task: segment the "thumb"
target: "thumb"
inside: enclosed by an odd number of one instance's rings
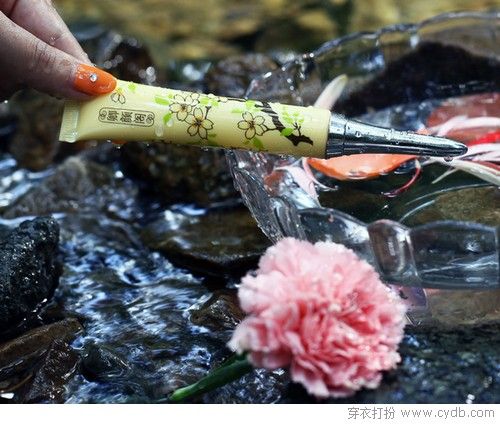
[[[81,63],[74,57],[44,42],[11,21],[0,13],[0,27],[4,27],[0,36],[0,63],[6,72],[13,76],[15,85],[27,86],[57,97],[78,100],[87,100],[90,96],[102,94],[112,91],[116,85],[116,79],[110,74],[89,65]]]

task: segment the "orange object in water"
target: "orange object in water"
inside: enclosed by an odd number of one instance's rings
[[[389,172],[397,168],[407,161],[417,157],[413,155],[393,154],[358,154],[356,155],[345,156],[328,159],[320,159],[312,158],[308,159],[308,163],[315,169],[330,177],[340,180],[366,179],[375,178],[381,175]]]
[[[445,101],[436,109],[430,115],[426,123],[427,127],[432,127],[441,125],[450,119],[459,115],[463,115],[468,118],[491,117],[500,117],[500,93],[487,93],[464,96],[460,98],[453,98]],[[476,144],[476,139],[484,135],[490,129],[483,127],[473,127],[471,128],[462,129],[455,130],[451,129],[446,135],[448,138],[468,144],[472,141]]]

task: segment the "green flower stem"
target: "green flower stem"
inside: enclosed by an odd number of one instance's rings
[[[229,359],[219,367],[206,376],[201,379],[197,382],[191,385],[175,390],[169,398],[169,401],[174,402],[181,402],[193,397],[198,396],[236,380],[240,378],[254,369],[245,356],[239,355],[235,355]]]

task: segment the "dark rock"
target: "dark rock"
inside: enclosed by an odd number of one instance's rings
[[[495,187],[481,187],[479,188],[473,188],[458,190],[443,194],[437,197],[431,209],[435,209],[441,220],[447,219],[465,221],[472,221],[494,226],[500,225],[500,191]]]
[[[102,382],[111,381],[124,376],[129,373],[130,368],[122,358],[111,350],[103,346],[98,346],[94,344],[91,344],[86,347],[84,356],[82,360],[82,373],[89,381],[98,381]]]
[[[500,289],[480,290],[475,290],[465,289],[463,290],[450,290],[433,292],[427,293],[427,306],[433,322],[438,323],[444,327],[448,327],[459,328],[459,326],[484,324],[496,322],[500,322]]]
[[[38,218],[31,221],[24,222],[16,229],[10,232],[8,236],[0,242],[0,332],[5,331],[23,319],[39,305],[51,296],[54,289],[57,285],[60,273],[60,268],[56,257],[58,244],[59,230],[57,222],[51,218]]]
[[[258,228],[249,212],[245,208],[235,210],[213,211],[201,216],[190,216],[178,213],[169,213],[166,219],[159,220],[151,224],[144,229],[141,236],[145,244],[152,249],[161,251],[170,259],[182,265],[203,273],[227,274],[244,271],[257,263],[259,257],[270,244]]]
[[[99,67],[101,64],[97,62],[96,58],[103,45],[109,42],[107,37],[111,32],[104,26],[98,22],[92,19],[88,20],[81,17],[75,22],[69,22],[68,26],[71,32],[80,44],[92,63],[96,63]]]
[[[320,192],[319,197],[322,206],[326,208],[334,208],[343,212],[354,216],[364,222],[371,222],[383,216],[387,208],[387,202],[386,198],[378,193],[371,193],[358,188],[355,184],[347,182],[333,192],[326,191]],[[397,182],[393,186],[398,187]],[[401,180],[401,176],[396,176]]]
[[[337,25],[335,21],[338,16],[338,10],[327,11],[329,4],[338,2],[321,2],[321,7],[317,8],[312,7],[315,2],[311,2],[308,8],[301,10],[300,13],[278,19],[262,31],[254,49],[258,51],[300,51],[304,52],[313,50],[326,41],[335,37],[338,33]],[[335,16],[335,20],[331,18]]]
[[[66,157],[86,148],[88,143],[84,142],[72,143],[65,143],[59,142],[59,130],[63,107],[63,102],[52,97],[30,90],[25,90],[16,94],[8,104],[17,122],[16,131],[10,140],[9,151],[18,162],[20,166],[35,171],[44,170],[56,160]]]
[[[122,217],[126,211],[135,194],[134,189],[129,186],[125,187],[126,183],[122,180],[115,177],[110,169],[93,162],[77,157],[71,157],[59,166],[54,173],[32,188],[15,202],[4,210],[3,218],[13,218],[21,216],[40,215],[60,212],[73,213],[78,211],[89,210],[94,211],[99,210],[109,215]]]
[[[118,78],[127,81],[132,81],[144,84],[153,85],[159,84],[164,85],[164,76],[157,82],[157,71],[154,66],[154,63],[147,48],[140,42],[136,39],[128,37],[124,37],[114,32],[109,32],[101,36],[100,47],[96,53],[95,62],[103,68]]]
[[[4,151],[8,141],[15,131],[17,127],[17,120],[12,111],[9,103],[1,102],[0,105],[0,150]]]
[[[205,83],[208,91],[213,94],[239,98],[243,97],[250,83],[253,79],[277,68],[276,64],[272,59],[265,55],[261,54],[247,54],[230,57],[219,62],[210,68],[205,77]]]
[[[213,293],[211,297],[197,309],[191,310],[190,319],[195,325],[203,326],[215,331],[228,329],[229,330],[234,329],[245,316],[238,303],[238,299],[236,290],[221,290]]]
[[[478,92],[498,91],[500,87],[500,62],[492,58],[476,56],[461,48],[429,42],[422,44],[419,48],[389,64],[381,74],[344,99],[340,99],[335,105],[336,112],[352,116],[358,116],[368,112],[373,109],[377,110],[397,104],[401,104],[429,99],[444,98]]]
[[[66,391],[65,385],[75,373],[79,362],[79,356],[68,344],[62,341],[56,341],[51,345],[50,349],[43,359],[33,378],[28,385],[24,388],[23,393],[20,397],[21,402],[26,403],[59,403],[64,401],[64,396]]]
[[[166,203],[182,202],[187,203],[195,203],[204,206],[238,197],[226,162],[224,152],[216,150],[204,151],[195,147],[175,146],[155,142],[148,146],[143,143],[128,143],[122,147],[122,162],[125,172],[129,175],[143,181],[144,191],[152,193]]]
[[[5,225],[0,225],[0,241],[5,239],[11,233],[11,229],[9,226]]]
[[[0,381],[6,377],[29,368],[42,356],[47,352],[52,344],[56,341],[69,343],[75,338],[78,333],[82,331],[82,327],[76,319],[67,319],[51,324],[42,326],[34,329],[15,339],[6,342],[0,345]]]

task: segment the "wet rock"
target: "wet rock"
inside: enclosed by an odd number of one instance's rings
[[[20,397],[20,401],[24,403],[59,403],[63,401],[66,393],[65,385],[76,372],[79,361],[79,356],[67,343],[57,340],[51,345],[50,349],[43,359],[39,368],[38,368],[29,384],[24,388],[23,393]]]
[[[58,224],[51,218],[38,218],[34,220],[23,222],[18,228],[10,232],[6,238],[0,242],[0,333],[7,330],[24,318],[45,300],[49,298],[58,282],[60,272],[60,268],[56,257],[58,244],[59,232]]]
[[[89,58],[91,62],[101,67],[101,64],[97,62],[96,58],[99,52],[102,48],[103,40],[111,31],[107,28],[96,21],[91,19],[82,18],[83,13],[77,22],[71,23],[69,26],[70,31],[77,40]],[[103,42],[107,43],[107,40]]]
[[[1,101],[0,106],[0,150],[4,151],[7,142],[10,138],[16,129],[16,119],[12,112],[9,104]]]
[[[9,226],[5,225],[0,225],[0,241],[5,239],[11,232],[11,228]]]
[[[34,171],[44,170],[56,160],[76,153],[86,148],[89,143],[81,142],[72,144],[59,142],[59,134],[60,124],[63,108],[63,101],[31,90],[25,90],[16,94],[8,104],[17,122],[15,134],[10,138],[9,150],[21,167],[27,168]]]
[[[319,197],[321,205],[328,208],[333,208],[354,216],[364,222],[371,222],[379,218],[384,217],[387,202],[385,198],[378,193],[372,193],[358,189],[355,185],[347,182],[334,192],[320,192]],[[399,187],[396,183],[394,186]]]
[[[83,0],[76,5],[71,0],[56,0],[66,21],[79,21],[84,16],[98,17],[100,22],[145,41],[150,48],[157,62],[165,66],[169,60],[196,60],[210,58],[221,58],[240,52],[255,50],[255,46],[267,49],[278,49],[291,46],[309,51],[333,36],[337,27],[336,23],[344,9],[352,9],[352,0],[299,0],[292,2],[286,2],[282,0],[261,0],[250,2],[227,0],[210,1],[202,7],[195,1],[176,2],[174,7],[167,7],[157,0],[144,0],[139,3],[131,0],[109,0],[102,2]],[[269,30],[274,28],[280,28],[274,32]]]
[[[500,191],[495,187],[473,187],[448,191],[437,195],[434,200],[419,208],[415,208],[415,213],[408,219],[406,223],[411,226],[421,225],[430,222],[447,220],[470,221],[492,226],[496,226],[500,225]]]
[[[15,202],[4,210],[2,214],[4,218],[13,218],[21,216],[27,216],[48,214],[60,212],[72,213],[85,210],[94,211],[99,210],[111,216],[125,217],[126,212],[135,196],[135,190],[130,184],[115,176],[111,170],[94,162],[77,157],[73,157],[68,159],[56,169],[54,173],[29,190]]]
[[[155,142],[148,147],[143,143],[128,143],[122,147],[122,163],[126,174],[137,179],[142,182],[143,190],[153,194],[166,203],[182,202],[187,203],[196,203],[203,206],[233,198],[238,197],[225,158],[224,152],[215,150],[204,151],[195,147],[175,146]]]
[[[454,327],[458,327],[462,325],[473,325],[484,324],[490,322],[500,322],[500,289],[492,290],[463,290],[429,291],[427,298],[429,312],[432,316],[432,320],[438,322],[443,326]]]
[[[389,63],[384,71],[344,99],[340,99],[334,106],[337,112],[351,116],[357,116],[375,110],[379,110],[393,105],[430,99],[445,98],[477,92],[496,92],[500,86],[500,61],[475,55],[459,47],[448,46],[433,42],[422,43],[419,48]]]
[[[82,360],[82,373],[89,381],[98,381],[102,382],[111,381],[124,376],[129,373],[130,369],[125,360],[111,350],[103,346],[98,346],[94,344],[90,344],[85,350],[84,356]]]
[[[145,46],[136,39],[129,37],[124,37],[117,33],[113,32],[108,32],[101,40],[102,47],[96,54],[96,63],[119,79],[151,85],[164,85],[165,81],[163,76],[157,81],[158,74],[148,50]]]
[[[69,318],[52,324],[41,326],[30,331],[15,339],[6,342],[0,345],[0,381],[6,377],[32,367],[35,362],[48,351],[51,345],[56,341],[69,343],[82,331],[82,327],[76,319]]]
[[[464,221],[472,221],[494,226],[500,225],[500,190],[495,187],[484,187],[480,188],[474,188],[459,190],[444,194],[437,198],[434,205],[442,219],[448,219]]]
[[[286,51],[305,52],[313,50],[323,43],[335,37],[338,33],[337,23],[330,17],[328,11],[319,8],[315,9],[303,10],[283,19],[277,19],[273,24],[263,29],[256,43],[255,48],[258,51],[266,51],[277,50]]]
[[[221,290],[212,294],[210,298],[197,309],[191,310],[190,318],[192,323],[203,326],[215,331],[220,330],[229,330],[234,329],[245,316],[238,303],[238,299],[236,290]]]
[[[155,250],[159,250],[172,260],[191,269],[204,273],[233,273],[243,271],[256,264],[260,256],[270,244],[258,228],[250,214],[245,208],[235,210],[213,211],[201,216],[191,216],[179,213],[167,212],[166,218],[155,222],[147,226],[143,231],[141,237],[145,244]]]
[[[454,10],[459,6],[465,10],[485,10],[496,4],[490,0],[444,0],[437,2],[433,0],[421,0],[418,2],[401,2],[397,0],[330,0],[333,2],[339,2],[352,3],[352,13],[350,21],[350,31],[366,31],[377,30],[383,26],[393,24],[397,22],[418,22],[424,19],[427,19],[442,13]]]
[[[205,84],[208,92],[218,95],[241,98],[243,97],[250,83],[253,79],[277,68],[276,64],[272,59],[265,55],[261,54],[245,54],[231,57],[223,60],[210,68],[205,76]]]

